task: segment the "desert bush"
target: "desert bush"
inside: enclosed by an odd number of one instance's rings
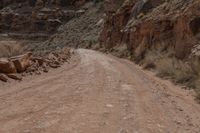
[[[156,59],[157,61],[158,55],[156,55],[156,51],[148,51],[146,54],[145,58],[141,61],[141,65],[143,66],[143,69],[149,69],[147,70],[151,69],[154,69],[156,67],[155,63]]]
[[[199,76],[199,73],[193,70],[190,64],[186,62],[179,60],[172,55],[175,54],[171,51],[172,52],[162,52],[158,50],[157,51],[153,50],[152,51],[148,51],[148,53],[146,53],[146,55],[143,61],[142,60],[143,68],[146,69],[152,69],[156,68],[157,72],[157,76],[161,77],[162,78],[167,78],[172,79],[175,83],[180,84],[186,85],[186,86],[194,88],[196,87],[195,83]]]
[[[91,36],[86,39],[89,45],[89,47],[90,47],[97,43],[98,42],[98,38],[95,36]]]
[[[198,74],[193,71],[190,65],[181,61],[177,61],[176,64],[177,65],[175,70],[177,71],[175,71],[176,81],[177,83],[186,84],[188,86],[192,86],[191,83],[196,80],[196,79],[198,76]]]
[[[9,57],[21,54],[23,52],[23,48],[22,44],[18,43],[15,41],[0,41],[0,57]]]
[[[145,58],[142,60],[140,62],[144,69],[155,69],[158,77],[170,79],[175,83],[183,85],[195,90],[196,94],[196,98],[199,102],[200,104],[200,72],[198,63],[195,64],[194,60],[192,60],[193,62],[188,61],[188,62],[180,60],[179,60],[176,58],[175,58],[173,50],[166,51],[156,50],[150,50],[145,54]]]
[[[158,71],[158,76],[163,77],[168,77],[172,79],[173,79],[173,81],[179,84],[182,84],[187,86],[190,87],[194,86],[193,83],[198,77],[198,74],[193,71],[189,64],[179,60],[175,58],[171,58],[167,57],[159,60],[156,64]]]
[[[160,77],[174,77],[175,70],[173,61],[171,59],[167,58],[164,58],[160,59],[160,60],[156,62],[157,69],[158,71],[157,75]]]

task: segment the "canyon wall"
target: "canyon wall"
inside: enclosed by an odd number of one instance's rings
[[[0,3],[0,7],[2,8],[0,11],[0,33],[14,32],[14,33],[18,32],[25,33],[54,33],[58,27],[72,18],[76,16],[76,12],[77,8],[86,2],[86,0],[27,0],[2,0]]]
[[[37,6],[60,6],[65,7],[71,5],[79,6],[85,3],[87,1],[85,0],[1,0],[0,4],[0,8],[2,8],[7,6],[11,4],[19,4],[26,3],[30,6],[32,7]]]
[[[194,50],[200,43],[200,0],[150,0],[146,1],[138,0],[124,0],[122,5],[118,9],[111,13],[106,13],[106,19],[104,24],[104,28],[102,31],[99,39],[102,45],[109,49],[125,44],[126,44],[127,48],[133,55],[135,60],[140,60],[144,58],[146,52],[150,49],[155,49],[163,51],[173,50],[175,55],[173,55],[179,59],[184,59],[188,58],[192,54],[197,54],[198,49]]]

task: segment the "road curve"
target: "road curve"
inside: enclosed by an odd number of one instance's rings
[[[19,82],[13,81],[8,84],[0,84],[0,133],[200,133],[200,106],[193,100],[194,98],[189,91],[184,90],[174,85],[168,81],[161,80],[149,72],[142,70],[136,65],[126,60],[121,59],[90,50],[80,49],[76,51],[69,64],[64,64],[61,68],[55,69],[46,74],[38,76],[27,77],[23,81]]]

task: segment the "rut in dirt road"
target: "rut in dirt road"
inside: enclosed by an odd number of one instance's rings
[[[66,64],[59,68],[46,74],[39,76],[30,77],[19,83],[4,84],[0,88],[0,132],[3,133],[184,133],[200,133],[200,107],[193,99],[189,91],[183,90],[167,81],[160,80],[148,72],[142,70],[134,64],[126,60],[116,58],[110,55],[105,55],[91,50],[79,49],[71,60],[70,64]]]

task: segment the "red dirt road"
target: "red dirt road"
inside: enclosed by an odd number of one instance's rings
[[[174,85],[168,81],[164,81],[156,77],[149,72],[141,70],[138,66],[131,62],[108,55],[89,50],[79,49],[71,60],[70,64],[65,63],[61,68],[55,69],[48,73],[38,76],[27,77],[22,82],[12,82],[8,84],[4,84],[0,83],[0,133],[200,133],[200,106],[193,100],[194,98],[189,91],[184,90]]]

